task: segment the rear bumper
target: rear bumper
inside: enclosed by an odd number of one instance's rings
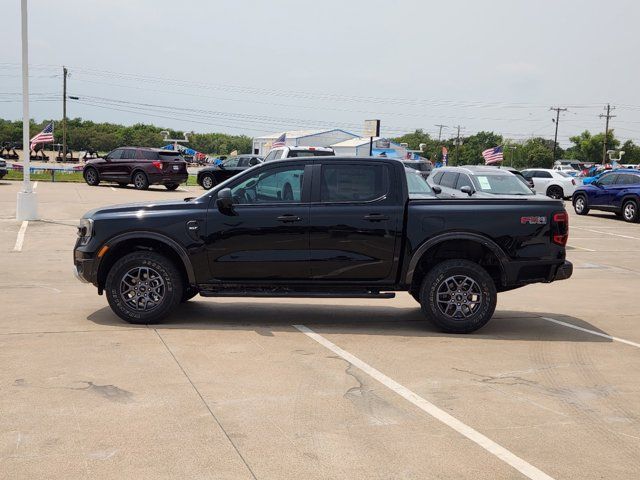
[[[188,178],[188,172],[183,173],[174,173],[166,174],[160,173],[148,174],[149,184],[163,184],[161,185],[170,184],[178,184],[185,183]]]
[[[564,280],[570,278],[573,272],[573,266],[571,262],[567,261],[560,265],[557,269],[554,277],[552,281]]]

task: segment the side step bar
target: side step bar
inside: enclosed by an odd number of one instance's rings
[[[200,295],[204,297],[277,297],[302,298],[362,298],[385,299],[395,298],[395,292],[390,292],[357,291],[349,292],[327,291],[297,291],[275,290],[271,291],[265,290],[224,290],[201,290]]]

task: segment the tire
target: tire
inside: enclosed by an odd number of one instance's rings
[[[148,251],[137,251],[126,255],[117,260],[108,273],[105,284],[106,295],[111,309],[121,318],[130,324],[147,324],[156,323],[168,315],[183,297],[183,285],[181,276],[177,268],[169,259],[157,253]]]
[[[292,201],[294,200],[293,193],[291,185],[287,184],[284,187],[282,196],[282,200],[285,201]]]
[[[574,210],[577,215],[587,215],[590,210],[587,203],[587,199],[585,195],[580,194],[575,197],[573,201]]]
[[[91,186],[95,186],[99,185],[100,181],[99,175],[96,169],[92,167],[87,167],[89,168],[86,168],[83,175],[86,183]]]
[[[552,185],[547,190],[546,195],[552,198],[557,199],[561,199],[561,201],[564,197],[564,192],[562,188],[558,186]]]
[[[139,172],[134,173],[132,180],[133,183],[135,188],[139,190],[147,190],[149,187],[149,182],[147,177],[145,173],[141,171],[137,171]]]
[[[177,183],[171,183],[169,184],[165,184],[165,188],[170,191],[174,191],[175,190],[179,187],[179,184]]]
[[[201,178],[201,186],[206,190],[208,190],[214,187],[217,183],[212,175],[208,174],[204,174]]]
[[[423,313],[431,321],[441,330],[448,333],[471,333],[485,325],[491,318],[495,310],[497,302],[497,293],[495,285],[492,279],[485,269],[473,262],[466,260],[447,260],[438,264],[427,273],[420,290],[420,301]]]
[[[199,291],[196,289],[191,287],[187,287],[189,288],[184,289],[180,303],[185,303],[197,295],[198,295]]]
[[[622,216],[625,221],[631,223],[638,223],[640,216],[640,212],[638,207],[638,203],[634,200],[628,200],[623,203],[622,210]]]

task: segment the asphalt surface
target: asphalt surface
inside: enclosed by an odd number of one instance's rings
[[[127,325],[114,315],[92,286],[77,282],[71,273],[76,221],[88,209],[108,204],[190,196],[203,190],[190,186],[171,193],[160,187],[145,192],[104,186],[39,182],[37,189],[42,220],[24,225],[14,220],[18,182],[0,182],[0,478],[116,478],[317,479],[324,478],[508,479],[514,478],[637,479],[640,474],[640,331],[637,299],[640,276],[640,225],[629,225],[609,214],[578,217],[572,214],[568,256],[576,268],[572,279],[548,285],[537,285],[501,294],[494,319],[476,334],[461,336],[442,334],[423,318],[417,304],[405,293],[392,300],[193,299],[156,327]]]

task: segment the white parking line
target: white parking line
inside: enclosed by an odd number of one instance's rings
[[[337,346],[324,337],[303,325],[292,325],[298,330],[364,372],[425,412],[475,443],[500,459],[527,477],[533,480],[554,480],[550,476],[535,467],[495,442],[418,395],[353,355]]]
[[[555,319],[547,317],[539,317],[544,320],[560,325],[594,335],[605,338],[622,343],[638,348],[640,348],[640,344],[638,343],[627,340],[617,337],[609,335],[603,333],[588,329]]]
[[[16,241],[14,247],[14,251],[20,252],[22,249],[24,241],[26,230],[28,226],[29,221],[23,221],[17,235]]]
[[[33,188],[34,191],[36,189],[38,185],[38,181],[35,181],[32,188]]]
[[[573,245],[568,245],[568,247],[585,251],[590,252],[596,252],[596,250],[586,248]]]
[[[614,236],[623,238],[640,240],[640,237],[636,237],[625,235],[608,232],[600,231],[586,228],[573,226],[572,228],[587,231],[594,233],[596,233]]]

